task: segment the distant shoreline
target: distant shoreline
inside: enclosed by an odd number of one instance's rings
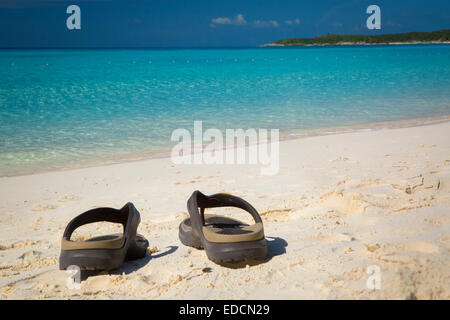
[[[377,43],[355,42],[350,42],[328,43],[305,44],[287,44],[269,43],[260,46],[262,47],[285,47],[308,46],[340,46],[363,45],[371,46],[382,45],[403,45],[426,44],[450,44],[450,41],[415,41],[413,42],[395,42]]]
[[[378,43],[356,42],[349,42],[327,43],[301,44],[282,44],[273,42],[271,43],[267,43],[260,46],[264,48],[269,47],[312,47],[335,46],[374,46],[391,45],[395,45],[428,44],[450,44],[450,41],[413,41],[409,42],[392,42]]]
[[[328,34],[321,36],[317,36],[313,38],[292,38],[279,40],[263,45],[264,47],[283,46],[319,46],[342,45],[388,45],[417,44],[441,44],[450,43],[450,29],[428,32],[414,32],[390,34],[367,35],[349,34]]]

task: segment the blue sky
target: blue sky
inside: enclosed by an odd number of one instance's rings
[[[220,0],[193,0],[189,1],[159,0],[0,0],[0,48],[15,47],[190,47],[255,46],[280,39],[294,37],[311,37],[327,33],[364,34],[393,33],[415,31],[430,31],[450,28],[450,0],[429,0],[425,1],[409,0],[351,0],[345,1],[323,0],[312,1],[290,0]],[[67,30],[66,25],[66,8],[73,3],[81,8],[81,30]],[[366,8],[373,3],[381,8],[381,30],[367,30],[366,25]]]

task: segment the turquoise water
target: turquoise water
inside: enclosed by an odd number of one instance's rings
[[[175,128],[192,129],[194,120],[203,120],[203,128],[278,128],[283,131],[358,125],[376,122],[445,115],[450,114],[450,45],[410,45],[406,46],[364,46],[288,48],[139,50],[0,50],[0,175],[60,166],[68,166],[88,160],[115,158],[138,153],[153,152],[171,147],[170,136]]]

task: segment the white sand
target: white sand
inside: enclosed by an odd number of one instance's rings
[[[173,166],[169,159],[158,159],[0,179],[0,299],[15,299],[67,298],[76,299],[133,298],[204,299],[272,299],[327,298],[450,299],[450,122],[425,126],[320,136],[281,142],[280,173],[274,176],[260,176],[260,167],[243,165],[233,166]],[[143,259],[126,264],[116,273],[93,275],[83,281],[79,290],[66,288],[67,272],[57,270],[61,235],[70,218],[88,209],[98,206],[120,207],[129,200],[141,211],[142,220],[139,231],[148,238],[154,253]],[[269,245],[270,261],[252,266],[239,265],[230,268],[210,262],[203,251],[185,247],[178,240],[178,224],[186,214],[186,200],[196,188],[205,193],[228,192],[245,198],[257,208],[263,217]],[[81,228],[77,234],[81,237],[117,231],[117,227],[104,223]],[[373,291],[367,288],[367,268],[374,265],[381,269],[381,288]],[[250,217],[235,210],[217,210],[248,221]]]

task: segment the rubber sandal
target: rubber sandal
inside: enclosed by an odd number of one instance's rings
[[[72,265],[76,265],[83,270],[110,270],[119,268],[125,260],[133,260],[141,258],[145,256],[148,245],[148,241],[142,236],[137,234],[137,229],[140,222],[140,214],[132,203],[128,203],[120,209],[106,208],[98,208],[87,211],[72,219],[67,226],[64,232],[61,244],[61,252],[59,260],[61,271]],[[72,233],[79,227],[83,225],[103,221],[123,224],[123,233],[95,237],[84,241],[74,241],[70,240]]]
[[[190,217],[183,220],[179,226],[179,237],[182,243],[185,245],[197,248],[204,248],[209,259],[215,262],[229,262],[240,261],[248,259],[264,259],[267,254],[267,247],[262,220],[256,209],[243,199],[229,194],[216,194],[209,196],[204,195],[199,191],[195,191],[187,202],[187,206]],[[255,221],[255,224],[251,225],[246,224],[238,220],[218,215],[212,215],[204,214],[205,208],[222,207],[231,207],[229,206],[242,209],[250,213]]]

